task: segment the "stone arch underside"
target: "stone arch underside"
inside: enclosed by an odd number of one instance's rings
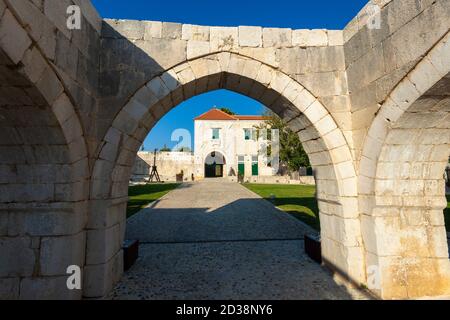
[[[362,228],[367,264],[377,266],[380,270],[381,287],[376,290],[382,298],[394,298],[450,295],[450,265],[443,211],[446,206],[444,179],[443,174],[450,152],[450,34],[447,34],[400,83],[392,92],[380,110],[370,129],[363,152],[359,174],[359,185]]]
[[[88,179],[87,154],[78,117],[61,81],[39,47],[23,28],[8,8],[2,12],[0,27],[1,38],[0,46],[0,206],[0,299],[24,299],[49,298],[72,299],[81,297],[81,290],[69,291],[66,285],[67,276],[66,271],[69,265],[84,267],[86,204],[88,193]]]
[[[364,282],[364,277],[361,242],[357,205],[356,177],[350,152],[342,132],[336,125],[332,117],[322,104],[300,84],[283,73],[256,60],[229,52],[222,52],[209,55],[180,64],[151,79],[135,93],[117,115],[105,137],[99,157],[95,164],[91,188],[91,197],[99,213],[96,222],[89,222],[98,226],[97,233],[101,239],[108,239],[107,247],[99,250],[105,252],[103,274],[113,274],[112,279],[120,277],[116,261],[121,254],[120,246],[124,233],[128,183],[136,154],[147,134],[157,121],[178,104],[196,95],[222,88],[246,95],[261,102],[287,121],[289,125],[299,136],[317,174],[318,200],[321,217],[323,256],[328,265],[358,283]],[[96,294],[104,293],[111,288],[112,282],[104,285]],[[90,244],[88,236],[88,253],[91,246],[99,248],[98,242]]]

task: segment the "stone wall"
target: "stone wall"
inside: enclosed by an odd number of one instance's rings
[[[191,178],[194,173],[194,157],[192,153],[188,152],[157,152],[156,157],[156,165],[161,181],[165,181],[172,182],[177,181],[177,175],[183,172],[183,181],[191,181]],[[142,151],[137,154],[135,163],[132,172],[131,181],[147,181],[150,175],[154,161],[154,153]]]
[[[280,70],[300,82],[324,103],[329,110],[336,113],[337,121],[340,127],[349,129],[349,112],[347,83],[345,73],[345,63],[343,47],[343,32],[335,30],[295,30],[279,28],[242,27],[213,27],[151,21],[105,20],[103,25],[101,67],[101,94],[100,109],[108,108],[101,120],[111,120],[134,93],[155,76],[181,63],[217,52],[232,52],[258,61]],[[155,114],[157,121],[163,114]]]
[[[101,20],[88,2],[77,3],[83,7],[82,21],[84,29],[70,32],[66,26],[65,12],[71,1],[2,1],[0,3],[0,72],[1,76],[0,139],[0,248],[0,298],[55,298],[66,299],[82,298],[81,290],[69,291],[65,285],[67,278],[66,270],[69,265],[79,265],[84,273],[90,174],[87,139],[92,123],[82,122],[96,106],[98,54]]]
[[[107,294],[122,274],[122,252],[128,184],[136,154],[148,132],[171,108],[195,95],[221,88],[232,90],[256,99],[284,118],[300,138],[315,170],[321,222],[323,255],[326,265],[356,283],[370,285],[371,266],[382,272],[381,282],[372,291],[384,298],[409,298],[450,294],[450,270],[442,211],[445,204],[442,173],[450,152],[449,120],[450,26],[450,2],[446,0],[374,0],[342,31],[320,30],[299,30],[253,27],[215,27],[148,21],[102,20],[88,0],[0,0],[0,283],[0,298],[62,298],[101,297]],[[69,264],[79,264],[83,272],[83,290],[68,291],[66,287],[66,269]],[[80,5],[82,15],[82,29],[70,30],[66,27],[67,7],[72,4]],[[368,28],[371,4],[378,4],[380,9],[380,28]]]
[[[313,176],[299,176],[298,179],[293,179],[288,176],[257,176],[255,177],[248,177],[244,179],[244,181],[252,183],[265,184],[294,184],[311,185],[315,185],[315,180]]]
[[[357,17],[348,24],[344,31],[345,45],[345,61],[351,104],[351,124],[353,147],[353,156],[356,162],[360,160],[362,146],[369,127],[377,113],[389,94],[394,88],[437,42],[448,32],[450,24],[450,9],[448,1],[444,0],[431,1],[427,0],[416,1],[412,0],[395,1],[370,1],[381,6],[379,17],[380,21],[380,28],[368,28],[367,13],[364,9]]]

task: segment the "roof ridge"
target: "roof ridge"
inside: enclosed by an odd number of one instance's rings
[[[262,115],[241,115],[233,114],[233,115],[226,112],[215,107],[214,107],[198,116],[193,120],[245,120],[263,120],[267,118]]]

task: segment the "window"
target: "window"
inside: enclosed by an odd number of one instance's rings
[[[218,140],[220,137],[220,129],[218,128],[213,128],[212,131],[212,139],[214,140]]]
[[[250,129],[246,128],[245,130],[244,128],[244,139],[246,140],[250,140],[251,136],[251,134]]]
[[[256,130],[252,128],[245,128],[244,131],[244,139],[247,140],[256,140]]]

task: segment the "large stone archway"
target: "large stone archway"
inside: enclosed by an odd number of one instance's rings
[[[118,114],[106,136],[99,158],[94,167],[92,190],[93,198],[110,205],[102,207],[105,217],[116,211],[120,222],[114,226],[117,230],[107,228],[94,231],[103,234],[111,234],[101,251],[109,253],[103,267],[112,271],[113,256],[120,255],[120,247],[111,248],[111,243],[119,244],[124,231],[125,223],[124,215],[127,198],[128,184],[136,153],[152,126],[175,106],[190,97],[216,89],[223,88],[247,95],[259,101],[286,120],[291,128],[298,133],[311,162],[317,173],[318,200],[321,216],[323,255],[325,261],[333,269],[347,276],[356,283],[364,282],[364,271],[357,208],[356,177],[349,149],[342,133],[325,107],[307,90],[296,81],[274,68],[254,59],[228,52],[207,55],[178,65],[153,78],[137,91]],[[88,236],[88,250],[97,251],[100,244],[96,241],[90,245]]]
[[[373,122],[368,134],[362,154],[359,182],[360,206],[363,212],[361,221],[365,246],[367,263],[378,267],[381,277],[381,286],[377,292],[384,298],[414,297],[444,295],[450,294],[450,262],[448,255],[447,239],[443,214],[443,210],[447,205],[443,175],[450,153],[450,32],[443,38],[392,91]]]
[[[442,171],[449,152],[449,57],[450,1],[373,0],[342,30],[300,30],[254,27],[214,27],[151,21],[103,20],[88,1],[64,0],[22,1],[0,0],[0,260],[0,298],[72,298],[105,296],[122,274],[121,246],[124,235],[128,180],[136,152],[152,126],[172,108],[190,97],[219,88],[225,88],[257,99],[285,119],[299,135],[317,172],[324,259],[329,266],[359,284],[367,285],[382,298],[410,298],[448,294],[449,265],[442,214],[444,204]],[[80,265],[84,276],[83,290],[67,291],[65,269],[70,264]],[[81,30],[69,30],[66,23],[67,5],[80,5],[82,15]],[[379,10],[379,27],[373,28],[370,19],[375,4]],[[373,266],[381,272],[381,283],[371,288]]]
[[[81,291],[69,291],[66,286],[68,266],[75,265],[83,268],[85,252],[85,223],[87,218],[88,180],[89,173],[86,147],[79,119],[67,90],[40,47],[23,27],[11,8],[2,7],[0,29],[1,37],[0,64],[1,90],[0,123],[0,244],[1,252],[0,275],[0,299],[24,299],[45,298],[78,299],[82,297]]]

